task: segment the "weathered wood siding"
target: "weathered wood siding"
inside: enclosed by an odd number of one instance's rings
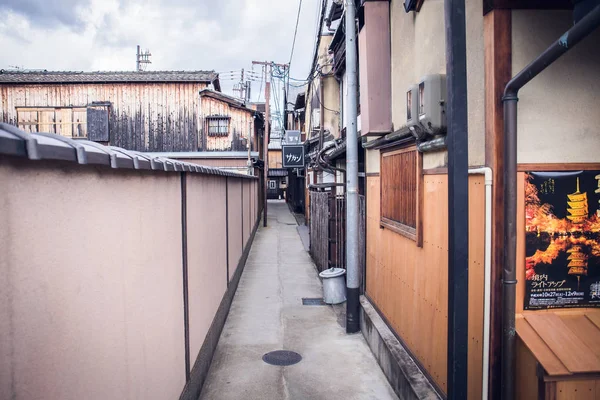
[[[206,132],[203,149],[206,151],[242,151],[247,149],[246,145],[249,135],[254,136],[254,111],[252,110],[234,106],[225,101],[206,96],[201,96],[201,108],[202,132]],[[207,117],[225,116],[230,118],[229,125],[229,132],[228,136],[210,136],[208,133],[208,121]],[[252,151],[258,150],[255,136],[252,140]]]
[[[148,151],[196,151],[200,148],[199,91],[207,87],[205,83],[131,83],[85,84],[0,85],[0,121],[17,125],[17,107],[80,107],[85,108],[93,102],[109,102],[109,122],[110,144],[131,150]]]
[[[282,150],[278,149],[279,150],[275,150],[271,149],[272,150],[268,150],[268,160],[269,168],[283,168],[282,159]]]

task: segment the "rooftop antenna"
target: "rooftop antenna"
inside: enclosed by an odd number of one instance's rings
[[[151,55],[150,51],[148,49],[143,52],[141,52],[140,45],[137,45],[136,64],[136,70],[137,72],[141,72],[145,71],[147,65],[151,63],[150,59]]]

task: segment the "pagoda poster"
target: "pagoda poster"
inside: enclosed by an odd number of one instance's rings
[[[529,172],[525,174],[526,262],[525,276],[526,282],[524,309],[600,307],[600,171],[575,171],[571,172]]]

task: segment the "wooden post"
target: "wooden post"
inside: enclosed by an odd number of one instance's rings
[[[484,16],[485,85],[485,121],[486,165],[493,170],[493,202],[492,207],[493,219],[492,223],[494,227],[492,241],[494,245],[492,249],[491,292],[491,325],[490,329],[489,398],[496,399],[500,398],[502,325],[502,277],[504,242],[504,219],[503,208],[504,176],[504,126],[502,97],[505,86],[511,78],[512,72],[511,10],[496,9],[491,11]]]

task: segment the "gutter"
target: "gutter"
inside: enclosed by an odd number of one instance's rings
[[[557,40],[552,45],[509,81],[505,88],[503,99],[504,110],[505,164],[504,176],[505,180],[504,197],[505,201],[504,206],[505,241],[503,279],[502,342],[502,399],[507,400],[515,398],[516,341],[515,318],[516,284],[517,210],[517,106],[519,90],[555,61],[592,32],[600,25],[600,6],[597,6]]]

